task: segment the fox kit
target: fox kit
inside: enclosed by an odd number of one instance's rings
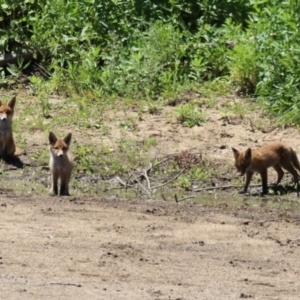
[[[14,155],[17,155],[16,150],[16,149],[13,138],[12,126],[12,122],[16,100],[16,99],[15,95],[8,103],[2,103],[2,101],[0,101],[0,155],[2,159],[5,159]]]
[[[73,160],[69,148],[71,141],[72,136],[70,132],[65,138],[61,139],[57,138],[54,133],[50,132],[49,134],[50,152],[50,163],[49,163],[51,175],[51,188],[48,194],[52,196],[58,195],[58,180],[60,180],[60,196],[69,196],[69,182],[71,177],[71,173],[73,168]]]
[[[277,180],[276,185],[278,185],[283,177],[284,173],[282,168],[286,170],[293,176],[295,184],[297,184],[297,194],[299,198],[299,178],[297,170],[300,170],[300,166],[299,161],[296,154],[294,150],[287,145],[283,143],[278,141],[279,142],[273,142],[267,145],[257,149],[253,150],[249,147],[245,152],[241,152],[233,148],[232,149],[234,155],[235,161],[235,165],[237,169],[241,176],[246,175],[246,179],[243,191],[240,193],[246,193],[250,182],[253,175],[256,172],[260,174],[262,179],[262,193],[267,195],[268,191],[267,174],[267,170],[269,167],[273,167],[277,173],[278,177]]]

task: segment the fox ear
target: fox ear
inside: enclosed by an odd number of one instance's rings
[[[245,153],[245,159],[251,159],[252,157],[252,153],[251,148],[248,148]]]
[[[232,148],[233,153],[235,158],[238,158],[239,154],[239,151],[234,148]]]
[[[55,144],[57,140],[57,138],[53,132],[49,132],[49,143],[51,144]]]
[[[64,142],[69,146],[71,142],[72,134],[70,133],[64,138]]]
[[[8,102],[8,106],[13,109],[14,109],[14,108],[16,101],[16,96],[15,96]]]

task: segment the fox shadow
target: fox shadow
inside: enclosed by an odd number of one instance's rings
[[[293,193],[297,193],[297,185],[279,185],[277,186],[271,186],[268,188],[272,190],[270,191],[273,191],[274,195],[285,195]]]
[[[253,193],[251,193],[251,196],[257,197],[272,196],[279,196],[286,195],[294,193],[297,193],[297,185],[271,185],[269,186],[268,187],[268,194],[263,194],[260,192],[258,192],[258,190]],[[300,188],[299,191],[300,193]]]
[[[24,167],[24,164],[19,157],[15,156],[11,156],[13,157],[4,157],[6,158],[1,157],[1,159],[5,164],[10,165],[16,168],[20,169]]]

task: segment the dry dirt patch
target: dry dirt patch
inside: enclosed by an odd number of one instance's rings
[[[205,206],[198,204],[179,204],[157,201],[127,201],[111,199],[76,197],[70,198],[29,197],[21,196],[0,196],[0,239],[1,243],[0,256],[0,280],[1,298],[6,299],[186,299],[236,299],[243,298],[266,299],[299,299],[300,241],[299,229],[300,214],[272,209],[244,207],[228,207],[227,205]]]
[[[48,155],[44,165],[40,165],[35,153],[45,154],[47,146],[47,133],[34,128],[32,132],[18,132],[15,136],[17,145],[23,139],[25,154],[21,158],[25,165],[24,169],[10,169],[2,166],[2,185],[0,199],[0,282],[1,298],[6,299],[211,299],[236,299],[243,298],[266,299],[299,299],[300,289],[299,280],[300,214],[283,209],[278,210],[262,207],[275,200],[280,204],[284,198],[279,196],[260,199],[257,206],[252,206],[256,198],[246,197],[242,206],[229,206],[236,191],[217,195],[220,204],[213,205],[214,196],[209,206],[193,203],[161,201],[123,200],[101,196],[89,198],[78,188],[80,177],[72,177],[71,198],[50,198],[46,196],[50,185],[49,172],[45,167],[48,162]],[[100,128],[83,130],[74,124],[69,124],[60,130],[74,133],[74,143],[99,145],[99,140],[114,151],[121,136],[140,141],[150,137],[157,139],[157,145],[152,154],[161,156],[180,153],[184,151],[196,151],[210,158],[220,170],[219,174],[226,171],[227,177],[235,178],[231,148],[258,147],[271,140],[283,140],[298,150],[299,132],[294,128],[283,129],[278,127],[265,130],[260,129],[257,115],[239,116],[221,113],[222,105],[241,100],[230,97],[221,99],[220,104],[213,108],[203,108],[209,118],[202,126],[189,129],[180,125],[172,113],[172,107],[165,107],[160,115],[145,114],[132,131],[121,131],[119,124],[128,117],[128,112],[111,113],[105,121],[110,130],[109,135],[103,136]],[[20,117],[23,109],[30,108],[35,99],[30,102],[25,97],[18,102],[16,116],[19,120],[19,129],[27,128],[26,119]],[[207,200],[208,195],[198,194],[199,201]],[[131,110],[132,119],[138,119],[138,113]],[[287,196],[289,200],[297,198],[294,193]],[[58,117],[53,111],[52,122]],[[274,173],[270,172],[272,183]]]

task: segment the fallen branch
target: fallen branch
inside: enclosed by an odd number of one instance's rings
[[[3,55],[0,56],[0,67],[3,67],[8,65],[9,64],[16,64],[20,59],[24,61],[25,62],[27,62],[33,59],[34,54],[26,50],[23,50],[23,52],[15,53],[7,53]]]
[[[132,173],[131,176],[133,176],[143,191],[152,199],[153,199],[153,197],[150,191],[147,190],[140,182],[136,176]]]
[[[220,186],[210,187],[195,189],[191,191],[193,192],[197,192],[209,190],[221,189],[238,188],[243,188],[244,186],[228,185],[224,186]],[[255,185],[251,185],[251,187],[258,187],[262,186],[261,184],[257,184]]]
[[[147,173],[149,172],[145,171],[144,170],[144,174],[143,174],[146,179],[148,185],[148,189],[151,190],[150,179],[149,181],[148,174]]]
[[[178,203],[185,200],[192,198],[195,198],[195,196],[190,196],[184,197],[178,200],[176,193],[175,195],[175,199],[176,203]]]
[[[152,164],[150,161],[149,166],[144,172],[144,174],[145,172],[148,176],[152,168]]]
[[[77,284],[67,283],[51,282],[50,285],[61,285],[70,286],[81,287],[81,284]]]
[[[132,174],[129,174],[129,176],[126,182],[125,186],[125,190],[127,190],[128,185],[129,181],[132,176]]]
[[[105,188],[104,187],[103,192],[106,192],[114,190],[119,190],[125,188],[123,186],[119,187]]]
[[[171,156],[166,159],[157,163],[158,164],[153,165],[152,168],[154,168],[168,161],[173,158],[175,157],[173,156]]]
[[[126,183],[118,176],[115,177],[119,183],[123,186],[126,186]]]
[[[165,183],[160,185],[158,185],[152,188],[152,190],[159,188],[160,188],[167,185],[179,177],[185,170],[184,168],[181,172],[171,179]]]

